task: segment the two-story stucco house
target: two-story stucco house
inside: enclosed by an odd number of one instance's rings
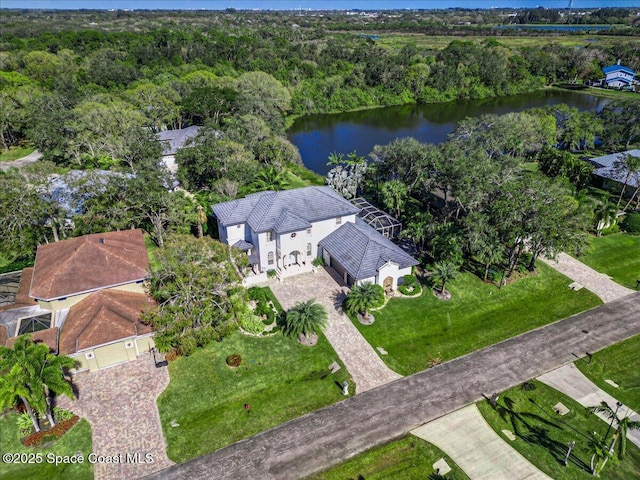
[[[613,88],[623,88],[632,86],[636,83],[635,78],[635,72],[631,69],[620,64],[619,60],[617,64],[605,67],[602,69],[605,75],[605,78],[602,85]]]
[[[253,284],[266,278],[266,271],[273,270],[281,278],[312,270],[314,260],[320,257],[343,278],[344,282],[351,285],[369,281],[393,290],[403,275],[411,273],[411,267],[418,264],[416,260],[357,217],[360,210],[329,187],[307,187],[277,192],[269,191],[255,193],[244,198],[213,205],[213,213],[217,221],[219,240],[247,252],[253,274],[245,279],[245,284]]]

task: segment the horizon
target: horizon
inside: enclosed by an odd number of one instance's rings
[[[566,10],[569,6],[569,0],[460,0],[452,2],[444,0],[405,0],[401,1],[385,0],[177,0],[0,0],[0,10],[87,10],[110,11],[114,10],[185,11],[201,10],[208,11],[221,11],[231,8],[240,11],[332,11],[437,10],[462,9],[482,10],[501,9],[522,9],[541,8]],[[640,0],[574,0],[571,10],[601,8],[640,8]]]

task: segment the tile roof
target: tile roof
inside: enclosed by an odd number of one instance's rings
[[[52,353],[58,353],[58,335],[59,329],[56,327],[54,327],[34,332],[30,334],[31,338],[34,343],[43,343],[47,345]],[[6,347],[12,348],[16,341],[18,337],[10,337],[6,342]],[[2,336],[0,333],[0,341]]]
[[[154,301],[148,296],[143,294],[111,289],[93,293],[70,309],[61,331],[59,345],[61,354],[72,354],[85,349],[152,332],[152,328],[140,321],[140,316],[143,311],[155,305]]]
[[[253,244],[244,240],[239,240],[232,245],[232,246],[239,249],[243,251],[246,251],[254,248]]]
[[[319,242],[319,246],[324,249],[343,266],[350,275],[357,280],[373,277],[377,274],[378,269],[388,261],[398,264],[400,268],[404,268],[416,265],[420,263],[399,247],[372,228],[358,217],[355,223],[347,222]]]
[[[257,233],[274,230],[278,233],[286,233],[311,227],[310,223],[342,216],[356,214],[361,211],[329,187],[313,186],[276,192],[268,191],[250,195],[245,198],[222,203],[213,206],[213,213],[218,218],[222,225],[227,226],[247,222],[252,230]]]
[[[148,277],[149,261],[141,230],[137,229],[88,235],[39,246],[37,252],[31,285],[30,296],[37,299],[50,300],[112,286],[144,280]]]
[[[626,171],[616,171],[615,165],[617,161],[619,161],[623,155],[630,155],[636,157],[640,157],[640,149],[636,149],[598,157],[592,158],[588,161],[596,166],[594,175],[612,180],[620,183],[624,183],[626,179]],[[632,175],[628,181],[628,185],[634,188],[640,187],[640,175]]]
[[[186,144],[186,142],[197,135],[200,128],[200,126],[191,126],[186,128],[162,131],[156,134],[158,140],[162,142],[163,148],[162,155],[173,155]]]
[[[616,81],[619,81],[625,83],[631,83],[631,80],[628,79],[623,77],[614,77],[616,78],[612,78],[606,79],[606,82],[609,83]]]

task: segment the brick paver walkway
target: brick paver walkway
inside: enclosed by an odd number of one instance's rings
[[[350,320],[342,311],[341,305],[348,291],[347,287],[338,283],[325,269],[319,269],[318,273],[311,273],[288,278],[281,282],[275,281],[268,284],[284,309],[288,310],[298,302],[314,298],[327,309],[329,316],[329,325],[324,333],[356,383],[356,393],[361,393],[402,377],[388,368]]]
[[[167,367],[156,369],[151,354],[144,354],[138,360],[96,372],[83,372],[73,376],[73,382],[78,391],[78,399],[73,403],[65,397],[59,399],[58,404],[87,419],[91,425],[92,430],[93,452],[98,455],[113,455],[122,454],[126,462],[126,455],[140,454],[143,462],[146,454],[150,454],[153,461],[148,463],[94,464],[95,480],[110,479],[118,480],[138,478],[166,468],[174,464],[165,455],[166,446],[156,402],[158,396],[170,382]]]
[[[537,379],[546,384],[572,398],[585,407],[590,407],[600,405],[604,400],[611,408],[616,409],[617,399],[602,390],[594,384],[573,364],[568,364],[539,376]],[[617,412],[619,417],[630,417],[635,421],[640,421],[640,415],[625,405],[622,405]],[[628,430],[627,437],[631,442],[640,447],[640,431],[636,430]],[[602,419],[608,423],[609,421],[605,416],[599,415]]]
[[[539,470],[508,444],[487,424],[477,407],[473,404],[451,413],[411,431],[412,434],[433,444],[442,450],[473,480],[552,480]]]
[[[594,293],[602,299],[605,303],[613,301],[633,293],[634,291],[618,284],[612,280],[606,275],[599,272],[584,264],[576,259],[565,253],[560,253],[555,261],[544,258],[540,259],[552,267]]]

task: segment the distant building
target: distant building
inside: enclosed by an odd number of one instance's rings
[[[624,155],[629,155],[635,157],[640,157],[640,150],[636,149],[593,158],[588,161],[596,167],[592,175],[597,179],[596,186],[601,187],[618,192],[620,192],[626,180],[628,187],[626,191],[626,196],[630,196],[634,190],[640,187],[640,173],[636,172],[629,175],[628,170],[618,167],[620,161]]]
[[[162,144],[163,150],[162,155],[162,159],[169,171],[175,174],[177,171],[177,165],[175,161],[175,155],[179,150],[185,146],[188,141],[196,136],[201,127],[197,126],[191,126],[183,129],[168,130],[159,132],[156,134],[158,139]]]
[[[617,64],[605,67],[602,69],[606,77],[602,81],[603,86],[614,88],[625,88],[632,87],[637,83],[635,79],[635,72],[631,69],[625,66],[620,65],[620,61],[618,60]]]

